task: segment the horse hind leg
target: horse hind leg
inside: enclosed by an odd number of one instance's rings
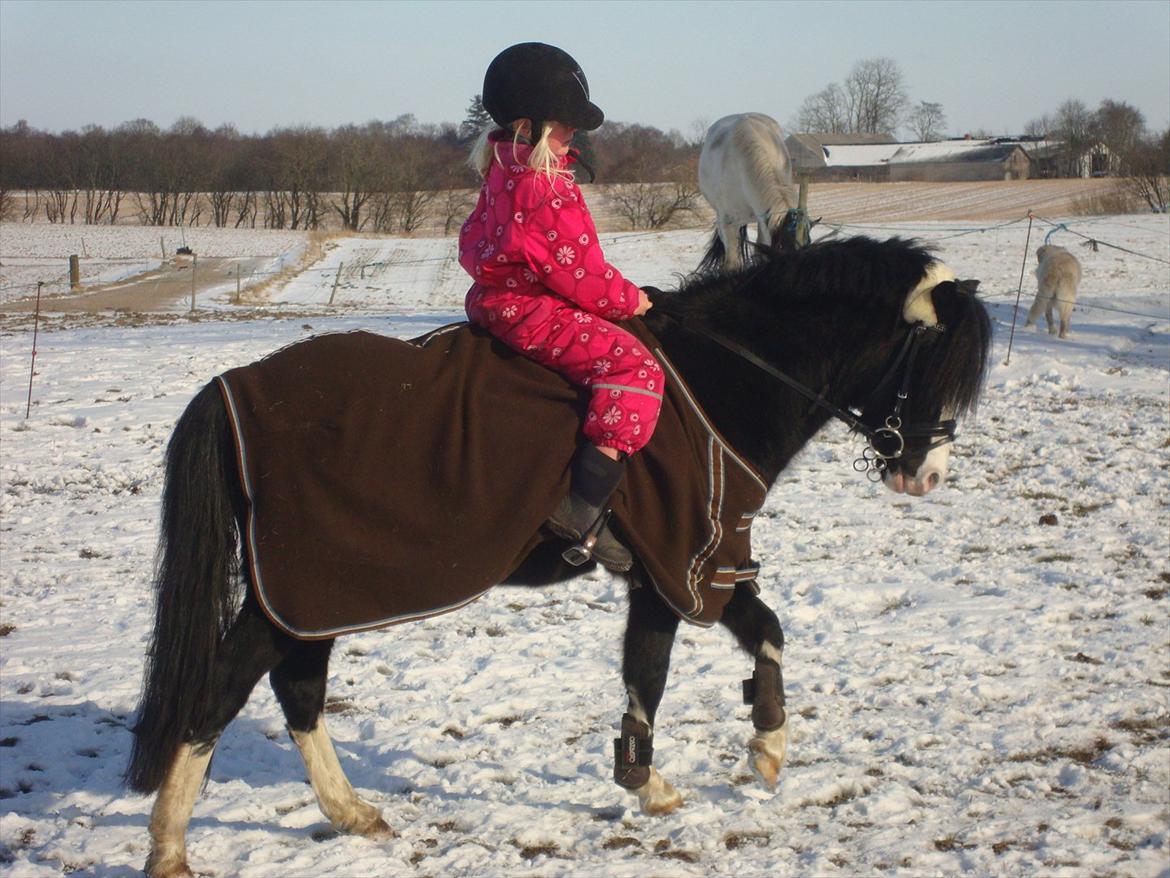
[[[767,789],[775,790],[788,750],[789,726],[783,691],[782,668],[783,634],[776,615],[764,604],[747,584],[739,583],[720,620],[736,638],[742,648],[755,658],[755,667],[752,679],[745,682],[745,700],[752,704],[753,737],[749,741],[749,764],[754,774]]]
[[[185,835],[195,803],[207,776],[215,746],[223,730],[243,707],[259,679],[279,663],[290,640],[276,631],[250,600],[246,602],[228,632],[216,657],[209,711],[178,748],[165,776],[152,809],[149,827],[151,846],[144,872],[151,878],[187,878],[192,874],[187,864]]]
[[[628,709],[622,720],[621,735],[615,743],[615,782],[638,795],[642,811],[653,815],[670,813],[682,805],[682,796],[651,764],[654,719],[664,691],[669,669],[669,660],[679,620],[648,585],[630,591],[628,623],[625,636],[622,672],[628,695]]]
[[[333,640],[308,642],[297,642],[288,655],[270,674],[270,682],[285,715],[290,735],[301,756],[321,811],[335,829],[377,839],[392,837],[393,832],[376,807],[359,798],[344,774],[324,722],[324,708],[328,662]]]

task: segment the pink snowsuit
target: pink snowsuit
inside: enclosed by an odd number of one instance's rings
[[[570,179],[553,179],[527,166],[530,145],[514,145],[509,137],[493,140],[499,160],[492,163],[473,213],[460,229],[459,261],[475,281],[464,300],[468,318],[521,354],[592,390],[583,433],[593,444],[631,454],[645,446],[657,424],[665,381],[660,365],[638,340],[612,322],[630,318],[639,304],[639,289],[606,262],[580,189]]]

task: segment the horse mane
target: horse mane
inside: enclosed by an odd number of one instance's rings
[[[814,356],[831,343],[848,350],[870,350],[883,357],[903,338],[905,296],[921,281],[935,257],[930,246],[911,239],[858,237],[818,242],[794,251],[765,250],[754,264],[738,269],[712,268],[696,272],[662,302],[666,312],[691,329],[706,326],[737,339],[772,362]],[[929,339],[921,354],[923,383],[917,390],[919,404],[935,404],[959,416],[974,410],[985,382],[990,356],[992,327],[985,307],[974,294],[973,281],[943,283],[934,299],[943,334]]]
[[[796,204],[795,192],[791,180],[790,160],[783,142],[759,136],[757,127],[738,126],[732,130],[732,140],[741,153],[750,172],[751,178],[770,206],[772,225],[781,222],[787,210]],[[777,161],[777,152],[782,153],[783,163]]]
[[[866,237],[854,237],[849,239],[821,241],[796,250],[759,249],[757,260],[747,267],[728,269],[718,266],[703,268],[686,278],[671,301],[671,307],[680,313],[711,310],[724,306],[739,310],[736,300],[741,299],[749,305],[766,305],[768,310],[809,300],[825,303],[840,303],[870,311],[890,309],[892,318],[900,318],[904,296],[921,280],[934,257],[930,247],[919,242],[895,237],[881,241]]]

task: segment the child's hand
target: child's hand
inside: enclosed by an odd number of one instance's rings
[[[639,289],[639,302],[638,306],[634,312],[634,316],[641,316],[647,313],[653,306],[653,304],[644,289]]]

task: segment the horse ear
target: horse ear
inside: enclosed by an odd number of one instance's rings
[[[979,280],[957,280],[940,283],[931,290],[931,300],[940,323],[944,325],[956,322],[967,306],[967,299],[974,295],[979,284]]]
[[[952,270],[941,262],[933,261],[927,267],[925,274],[918,284],[907,296],[903,305],[903,319],[909,323],[923,323],[929,326],[936,325],[939,321],[939,316],[932,305],[933,291],[941,284],[955,281],[955,276]]]

